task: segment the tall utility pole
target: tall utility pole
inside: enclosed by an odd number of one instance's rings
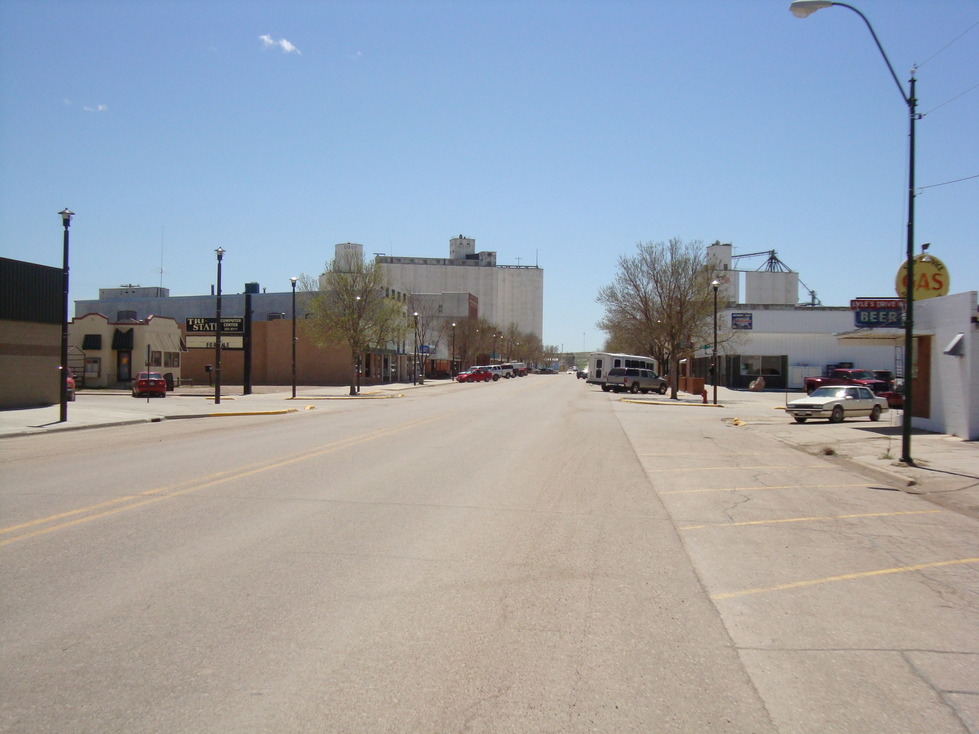
[[[73,213],[66,208],[60,214],[64,228],[63,239],[62,306],[62,320],[60,366],[59,370],[60,388],[60,413],[59,422],[67,422],[67,414],[68,390],[67,384],[68,376],[68,331],[69,309],[69,229]]]
[[[217,257],[216,313],[216,322],[215,363],[214,368],[215,388],[214,401],[216,405],[221,403],[221,366],[222,344],[222,287],[221,283],[222,271],[222,261],[225,250],[220,247],[215,250]]]

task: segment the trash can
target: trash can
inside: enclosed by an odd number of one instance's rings
[[[174,379],[173,374],[168,372],[169,373],[164,373],[163,377],[166,384],[166,390],[171,393],[174,389]]]

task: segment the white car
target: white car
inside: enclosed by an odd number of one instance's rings
[[[860,386],[826,386],[817,388],[807,397],[788,403],[785,410],[799,423],[804,423],[810,418],[825,418],[834,423],[839,423],[849,417],[866,416],[872,421],[878,421],[882,413],[889,410],[886,398],[876,396],[869,388]]]

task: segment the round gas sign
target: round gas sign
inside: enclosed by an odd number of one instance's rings
[[[950,279],[946,266],[937,258],[927,253],[922,253],[914,257],[913,292],[914,300],[918,300],[947,295],[949,291]],[[907,290],[907,261],[905,261],[899,269],[896,279],[896,293],[902,298],[906,298]]]

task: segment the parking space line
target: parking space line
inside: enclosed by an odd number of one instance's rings
[[[826,464],[818,464],[814,465],[764,465],[734,466],[726,465],[722,466],[690,467],[681,468],[667,467],[660,469],[655,468],[646,470],[651,472],[662,471],[676,472],[699,471],[722,471],[729,472],[733,470],[786,470],[815,469],[826,468]]]
[[[678,490],[667,490],[658,493],[659,495],[667,495],[709,493],[777,490],[794,489],[821,489],[855,487],[866,487],[871,486],[867,483],[841,483],[839,484],[809,485],[805,484],[782,485],[772,486],[754,486],[723,488],[705,488]]]
[[[728,528],[761,525],[766,525],[786,523],[809,522],[877,517],[887,517],[909,515],[932,514],[945,512],[941,509],[872,513],[849,514],[843,515],[802,517],[747,521],[728,523],[711,523],[678,527],[680,530],[691,530],[709,528]]]
[[[831,583],[861,579],[891,574],[906,573],[949,566],[979,563],[979,557],[959,559],[920,564],[833,576],[824,578],[800,581],[769,587],[762,587],[737,591],[726,592],[711,595],[711,599],[717,601],[772,592],[790,590]]]

